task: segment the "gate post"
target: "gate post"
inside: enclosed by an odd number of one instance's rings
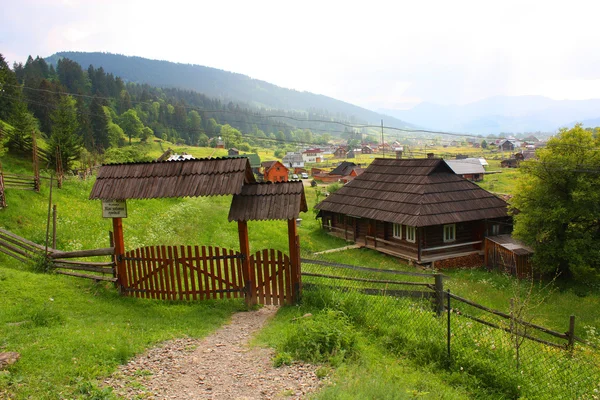
[[[114,253],[117,270],[117,282],[119,286],[121,293],[124,293],[124,289],[128,287],[128,282],[124,257],[125,250],[124,249],[124,238],[123,233],[122,218],[113,218],[113,229],[114,249]]]
[[[297,231],[297,223],[296,219],[288,219],[288,231],[289,249],[291,265],[291,274],[292,292],[290,298],[291,304],[294,304],[298,302],[300,298],[301,284],[301,269],[300,262],[299,241],[299,237]]]
[[[247,221],[238,221],[238,231],[240,246],[240,252],[242,255],[242,271],[244,279],[246,294],[245,301],[247,306],[253,306],[257,304],[257,295],[254,286],[252,269],[250,263],[250,251],[248,234]]]

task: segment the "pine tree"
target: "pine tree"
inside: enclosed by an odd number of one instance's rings
[[[90,150],[95,150],[102,153],[110,147],[109,131],[108,128],[109,120],[105,113],[103,108],[104,104],[104,100],[95,95],[90,105],[90,119],[92,131],[94,149],[87,149]]]
[[[47,142],[50,163],[53,167],[57,167],[57,152],[60,152],[62,170],[66,171],[70,169],[73,162],[79,157],[82,146],[82,142],[81,138],[77,133],[78,128],[76,102],[71,96],[63,96],[60,100],[58,107],[52,114],[52,124],[51,135]]]

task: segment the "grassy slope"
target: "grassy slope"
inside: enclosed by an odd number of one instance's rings
[[[18,392],[21,397],[43,393],[51,386],[49,398],[56,397],[59,390],[73,390],[76,384],[65,380],[65,376],[79,376],[82,381],[105,375],[121,361],[151,343],[176,335],[199,335],[214,327],[218,322],[208,324],[178,320],[188,312],[206,313],[206,305],[169,305],[119,298],[113,291],[71,278],[33,274],[23,271],[17,263],[0,255],[0,287],[2,298],[14,299],[5,313],[0,313],[0,334],[2,351],[23,351],[23,359],[0,379],[0,385],[31,380],[30,385],[19,387]],[[128,201],[129,216],[125,221],[125,241],[128,248],[150,244],[212,244],[237,249],[237,226],[226,221],[231,197]],[[106,246],[111,222],[101,219],[100,202],[87,200],[93,181],[68,180],[63,190],[54,190],[54,203],[58,205],[58,249],[69,250]],[[43,184],[41,193],[9,190],[7,194],[8,209],[0,211],[0,226],[40,243],[44,242],[48,192],[48,186]],[[597,311],[597,293],[578,298],[581,291],[576,288],[553,292],[548,302],[536,311],[536,322],[564,332],[569,314],[577,314],[577,333],[582,334],[584,324],[600,327],[600,318]],[[513,290],[513,279],[481,271],[452,271],[447,285],[453,292],[492,307],[506,310]],[[249,224],[251,247],[253,251],[267,247],[287,250],[286,223],[277,221],[253,222]],[[343,246],[346,242],[323,234],[313,212],[301,215],[303,221],[299,229],[303,249],[313,251]],[[340,261],[384,268],[411,269],[393,258],[367,250],[353,250],[339,253],[332,257]],[[107,364],[98,370],[69,363],[69,358],[59,350],[64,347],[67,354],[86,344],[102,347],[103,351],[77,353],[85,365]],[[1,160],[6,171],[21,173],[31,171],[29,161],[4,156]],[[51,317],[50,327],[27,324],[13,326],[8,324],[31,319],[36,310]],[[99,342],[86,340],[113,323],[116,334]],[[352,376],[378,374],[372,365],[361,372],[347,368],[348,387],[352,387]],[[109,345],[115,337],[125,337],[125,349],[118,350],[124,357],[116,357]],[[47,333],[47,341],[37,348],[29,338],[30,330]],[[215,310],[221,321],[238,305],[207,306]],[[315,189],[306,188],[307,200],[311,208],[316,202]],[[177,150],[200,156],[214,149]],[[131,325],[152,333],[139,336],[131,332]],[[36,386],[31,377],[38,375],[46,377]],[[152,316],[155,312],[173,314],[172,318]],[[24,355],[36,352],[41,364]],[[158,144],[151,144],[152,150],[160,155]],[[73,337],[71,344],[62,344],[65,337]],[[91,321],[88,328],[78,321]],[[139,311],[148,306],[148,313]],[[110,316],[113,308],[116,315]]]

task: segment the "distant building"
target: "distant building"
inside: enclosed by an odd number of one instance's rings
[[[196,158],[186,153],[181,153],[183,154],[174,154],[168,157],[167,160],[168,161],[176,161],[191,160]]]
[[[317,163],[322,161],[323,159],[323,152],[319,149],[315,148],[313,149],[309,149],[302,152],[302,157],[305,163]]]
[[[347,151],[346,147],[340,146],[333,152],[334,158],[346,158]]]
[[[289,173],[288,169],[279,161],[268,161],[261,164],[263,171],[263,178],[265,182],[287,182]]]
[[[216,143],[215,148],[219,148],[223,149],[225,148],[225,144],[221,137],[219,136],[216,141]]]
[[[228,151],[228,155],[231,156],[235,155],[239,155],[239,150],[235,148],[230,148]]]
[[[473,181],[481,181],[484,179],[484,175],[485,171],[479,160],[475,158],[468,158],[466,159],[448,160],[444,160],[454,173],[461,176],[466,179]]]
[[[286,167],[291,168],[304,168],[304,162],[302,154],[299,153],[289,152],[283,157],[282,162]]]

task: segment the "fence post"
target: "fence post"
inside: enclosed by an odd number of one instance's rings
[[[124,259],[125,252],[123,231],[122,220],[121,218],[112,218],[113,222],[113,234],[115,246],[114,247],[114,253],[115,259],[117,266],[117,274],[118,284],[122,295],[125,293],[125,289],[129,287],[125,260]]]
[[[245,283],[245,288],[246,296],[245,301],[247,306],[251,307],[257,304],[257,294],[254,285],[255,285],[254,280],[253,268],[250,264],[250,250],[248,234],[247,221],[238,221],[238,233],[240,245],[240,252],[242,255],[242,271]]]
[[[435,281],[436,303],[436,310],[437,316],[441,316],[443,314],[444,310],[444,299],[443,282],[443,278],[442,274],[438,274],[433,275],[435,276]]]
[[[567,334],[568,336],[568,349],[573,352],[575,340],[575,316],[571,314],[570,318],[569,325],[569,330]]]
[[[57,229],[57,204],[53,205],[53,225],[52,244],[52,248],[55,249],[56,249]]]
[[[450,289],[448,289],[447,292],[447,346],[448,362],[452,361],[451,360],[451,302]]]

